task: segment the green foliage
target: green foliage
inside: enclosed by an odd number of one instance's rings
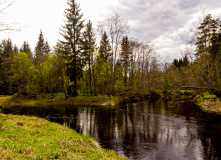
[[[104,59],[103,58],[99,56],[96,64],[95,65],[95,72],[94,74],[96,75],[95,80],[97,83],[97,90],[98,94],[99,94],[106,95],[104,94],[110,95],[110,86],[111,70],[111,66],[109,62],[104,61]]]
[[[20,53],[14,56],[12,66],[12,70],[14,74],[16,79],[17,79],[17,84],[19,89],[19,93],[20,91],[21,93],[26,92],[27,88],[27,83],[29,79],[28,74],[29,76],[29,70],[31,66],[31,63],[28,57],[28,54],[24,52],[20,52]]]

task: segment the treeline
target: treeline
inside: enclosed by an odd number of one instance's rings
[[[24,42],[20,49],[12,43],[10,39],[2,41],[0,48],[0,94],[11,94],[18,93],[28,95],[32,95],[38,93],[52,93],[63,92],[75,96],[81,93],[85,93],[93,95],[114,95],[119,93],[132,92],[144,93],[151,90],[160,90],[165,91],[173,89],[206,89],[221,96],[220,75],[221,75],[220,64],[221,60],[220,53],[221,42],[220,23],[220,19],[213,19],[211,15],[207,15],[199,25],[196,32],[194,59],[190,59],[188,49],[184,54],[182,59],[176,59],[171,63],[162,62],[159,56],[154,49],[154,45],[142,43],[137,40],[131,39],[127,36],[128,27],[126,22],[117,14],[99,23],[96,33],[99,33],[99,37],[95,35],[95,30],[90,21],[85,22],[79,6],[74,0],[68,0],[69,7],[65,10],[66,20],[60,31],[63,38],[59,40],[56,46],[51,49],[47,41],[46,42],[41,31],[33,54],[28,42]],[[100,40],[99,45],[96,44],[98,38]]]

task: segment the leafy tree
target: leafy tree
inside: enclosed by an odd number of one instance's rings
[[[78,81],[82,76],[82,70],[83,66],[82,59],[82,55],[81,51],[82,45],[82,30],[84,26],[83,24],[84,20],[82,20],[83,14],[79,13],[81,12],[80,7],[75,1],[76,0],[68,0],[67,4],[68,2],[69,8],[65,9],[66,23],[61,30],[61,34],[65,40],[61,41],[60,40],[60,45],[62,48],[65,55],[64,58],[66,59],[67,69],[67,75],[69,76],[72,83],[69,88],[69,93],[75,96],[77,95],[78,85]]]
[[[20,52],[20,53],[14,56],[12,66],[12,70],[15,76],[18,88],[18,91],[22,94],[27,94],[27,85],[28,79],[29,69],[31,65],[31,62],[29,58],[28,59],[28,54],[24,52]]]
[[[111,49],[112,53],[111,54],[111,63],[112,67],[111,74],[111,94],[113,95],[115,91],[114,92],[115,81],[115,77],[114,70],[117,60],[117,54],[119,50],[120,43],[122,36],[126,33],[128,28],[127,26],[127,22],[122,19],[119,14],[116,13],[116,14],[99,24],[99,32],[103,34],[105,30],[110,39]]]
[[[100,57],[100,53],[99,53],[95,66],[95,72],[94,74],[96,75],[95,80],[97,83],[97,93],[99,94],[106,95],[104,94],[110,95],[111,93],[111,89],[110,91],[111,85],[110,81],[111,77],[111,66],[109,62],[105,62],[103,58]]]

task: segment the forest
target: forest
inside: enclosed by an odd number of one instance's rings
[[[166,62],[162,58],[156,51],[154,44],[148,44],[141,42],[137,39],[131,38],[127,35],[129,29],[126,20],[122,19],[120,15],[116,13],[110,17],[100,22],[97,28],[93,28],[91,21],[85,21],[79,4],[72,0],[68,0],[69,7],[65,11],[65,25],[61,26],[60,33],[63,38],[58,40],[57,45],[52,48],[43,35],[43,31],[41,29],[38,40],[33,52],[26,40],[20,48],[17,45],[13,44],[13,40],[9,38],[1,41],[0,46],[0,95],[11,95],[17,93],[24,95],[33,95],[41,93],[65,93],[71,96],[78,96],[80,93],[94,95],[114,95],[131,92],[142,93],[149,91],[162,90],[165,94],[169,90],[187,89],[190,90],[205,90],[217,95],[219,98],[221,95],[221,22],[220,18],[214,19],[211,14],[204,16],[195,29],[193,36],[194,51],[187,49],[182,52],[182,58],[173,60],[172,62]]]

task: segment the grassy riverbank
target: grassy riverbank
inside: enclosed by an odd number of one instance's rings
[[[207,92],[204,93],[196,96],[196,103],[203,111],[212,113],[216,113],[221,114],[221,98],[219,98],[215,95],[210,94]]]
[[[33,96],[22,96],[17,94],[10,96],[0,96],[0,106],[7,106],[14,105],[12,106],[19,105],[27,106],[38,105],[46,105],[61,104],[80,105],[114,105],[119,103],[120,102],[120,98],[119,97],[107,96],[98,96],[82,95],[75,97],[66,97],[64,93],[58,93],[54,94],[41,94]]]
[[[77,133],[73,130],[65,127],[61,125],[54,123],[48,121],[43,119],[34,117],[22,116],[8,115],[0,114],[0,159],[77,159],[97,159],[124,159],[114,152],[114,151],[102,149],[97,142],[95,142],[92,138],[88,136],[84,136]]]
[[[60,105],[64,104],[69,105],[92,105],[99,106],[101,105],[106,106],[115,105],[121,103],[133,102],[137,102],[145,100],[151,100],[160,98],[169,99],[174,97],[178,97],[180,99],[187,100],[191,100],[195,102],[203,111],[210,112],[221,113],[221,98],[217,98],[216,95],[212,95],[207,92],[197,94],[196,92],[187,90],[169,90],[165,92],[159,90],[157,91],[151,91],[143,94],[137,93],[127,93],[116,96],[99,96],[81,95],[74,97],[66,97],[64,93],[46,94],[41,94],[33,96],[22,96],[17,94],[10,96],[0,96],[0,106],[12,106],[20,105],[25,106],[48,105]]]

